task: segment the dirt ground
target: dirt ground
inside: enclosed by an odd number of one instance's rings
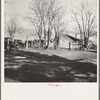
[[[33,49],[23,49],[25,50],[13,51],[5,51],[5,67],[4,65],[5,71],[5,82],[96,82],[97,80],[97,55],[96,51],[85,51],[67,50],[51,50]]]

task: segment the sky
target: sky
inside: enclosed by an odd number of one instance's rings
[[[5,13],[11,14],[15,14],[15,13],[19,14],[24,15],[29,5],[32,0],[5,0],[9,3],[4,3]],[[78,7],[81,2],[84,1],[88,1],[89,5],[90,6],[94,8],[98,7],[96,5],[96,1],[98,0],[57,0],[58,2],[65,6],[67,5],[67,6],[72,8],[72,6],[76,7],[74,6]]]
[[[17,15],[23,17],[24,17],[29,5],[32,0],[4,0],[7,2],[5,3],[4,4],[4,16],[6,17],[10,15]],[[76,8],[74,7],[79,7],[79,4],[83,1],[88,1],[90,7],[92,7],[94,9],[98,8],[97,7],[97,0],[56,0],[66,8],[68,13],[71,11],[69,10]],[[21,20],[21,23],[23,27],[29,30],[30,29],[31,30],[32,29],[31,24],[27,24],[29,23],[24,20]],[[72,28],[73,24],[69,24],[68,27],[68,28],[70,31],[73,27]],[[65,20],[68,21],[66,20],[70,20],[70,14],[68,15],[67,16]],[[26,35],[22,38],[24,38],[28,35],[26,33]],[[20,37],[18,35],[15,37]],[[21,38],[21,35],[20,36]]]

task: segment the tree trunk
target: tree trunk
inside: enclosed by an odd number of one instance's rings
[[[57,47],[57,41],[55,39],[54,44],[54,48],[56,51]]]
[[[85,37],[84,40],[84,48],[87,49],[88,49],[88,42],[89,38],[87,37]]]
[[[42,41],[40,37],[39,40],[39,48],[42,48]]]
[[[88,51],[88,45],[89,37],[87,37],[86,42],[86,48]]]
[[[59,49],[59,36],[57,37],[55,37],[54,46],[55,49]]]
[[[47,36],[47,45],[46,43],[45,49],[48,49],[50,40],[50,31],[51,33],[50,29],[48,29]]]
[[[9,44],[9,37],[7,40],[7,50],[11,49],[10,48],[10,44],[9,46],[10,42]]]
[[[50,40],[49,35],[47,39],[47,45],[46,43],[45,49],[48,49]]]
[[[27,50],[28,46],[28,40],[26,40],[25,43],[25,47]]]
[[[69,41],[69,50],[71,50],[71,43]]]
[[[44,27],[44,41],[43,48],[47,47],[46,46],[46,31]]]

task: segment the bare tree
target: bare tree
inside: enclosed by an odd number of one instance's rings
[[[11,37],[11,42],[13,38],[14,38],[15,34],[19,32],[19,33],[22,32],[22,29],[19,22],[18,17],[19,16],[10,16],[7,21],[6,17],[5,20],[5,28],[4,28],[6,33],[8,33],[9,37],[10,39]],[[9,50],[9,38],[8,40],[8,44],[7,42],[8,46],[8,50]]]
[[[19,33],[23,31],[22,30],[21,26],[19,22],[18,16],[9,16],[11,17],[7,20],[5,17],[5,30],[8,34],[11,39],[13,39],[15,35],[15,34],[19,32]]]
[[[41,46],[41,39],[44,39],[44,48],[46,48],[46,50],[49,46],[50,39],[53,32],[52,31],[54,27],[54,21],[58,15],[59,14],[61,14],[61,9],[62,7],[58,5],[57,6],[56,0],[32,0],[32,1],[29,7],[29,11],[27,19],[32,23],[34,27],[39,38],[40,44],[40,48]]]
[[[67,26],[67,25],[68,24],[63,21],[64,13],[62,9],[58,14],[54,20],[54,28],[55,32],[54,45],[55,50],[56,49],[60,49],[59,46],[60,35],[64,32]]]
[[[29,22],[32,23],[33,27],[34,26],[35,31],[37,34],[39,38],[39,43],[41,48],[41,46],[42,32],[43,29],[42,28],[43,23],[42,25],[43,18],[43,14],[42,7],[43,7],[42,2],[43,4],[42,0],[38,1],[40,0],[32,0],[32,1],[29,6],[29,9],[28,14],[25,18],[26,20],[27,18]]]
[[[84,49],[85,48],[89,47],[88,46],[89,37],[94,36],[92,35],[96,34],[96,19],[95,12],[91,9],[88,7],[88,3],[82,2],[84,3],[82,3],[80,8],[76,8],[76,10],[73,10],[72,13],[72,18],[74,22],[75,22],[78,27],[80,34],[80,39],[83,40]]]

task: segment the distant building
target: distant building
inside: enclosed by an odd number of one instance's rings
[[[70,50],[73,49],[80,49],[82,45],[82,41],[79,39],[74,37],[67,34],[62,34],[60,38],[60,48],[65,48]]]

